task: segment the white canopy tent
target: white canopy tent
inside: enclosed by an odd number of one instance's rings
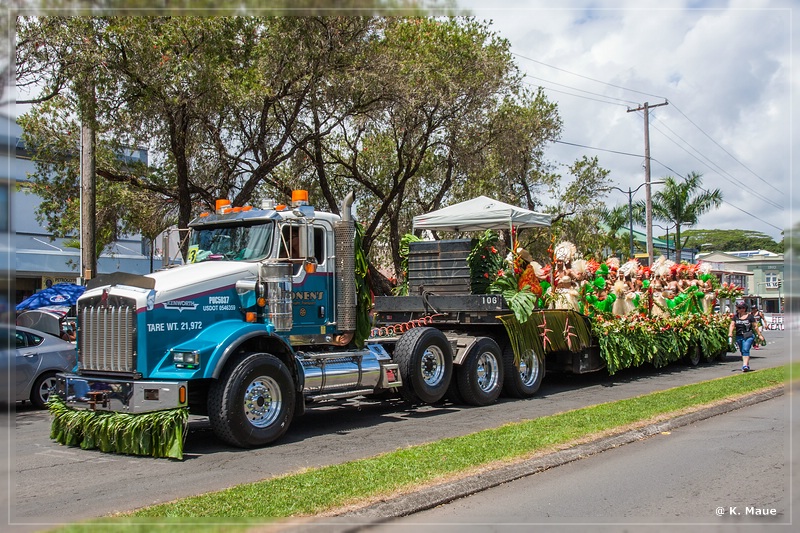
[[[416,216],[413,220],[413,229],[420,229],[464,232],[469,231],[482,231],[487,229],[500,230],[512,228],[549,227],[551,220],[550,215],[525,209],[483,196],[478,197],[428,213]]]

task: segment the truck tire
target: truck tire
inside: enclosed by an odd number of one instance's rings
[[[505,368],[505,378],[503,384],[503,392],[508,396],[514,398],[528,398],[533,396],[539,389],[545,373],[545,363],[532,351],[527,352],[521,357],[520,366],[515,365],[513,348],[507,344],[503,350],[503,364]]]
[[[51,391],[55,389],[57,381],[55,372],[47,372],[38,377],[35,381],[31,389],[30,400],[33,406],[38,409],[45,409],[50,395]]]
[[[501,393],[503,385],[504,371],[501,350],[493,339],[486,337],[481,337],[470,349],[461,365],[455,367],[455,376],[459,393],[464,403],[476,406],[484,406],[495,402]]]
[[[457,368],[454,368],[454,377],[452,378],[447,391],[444,398],[454,404],[464,404],[465,402],[459,390],[457,380],[455,377],[456,371],[457,373]]]
[[[273,355],[262,353],[245,353],[224,370],[220,378],[210,386],[208,399],[209,417],[214,433],[222,440],[237,447],[248,448],[263,446],[280,438],[287,430],[293,418],[295,405],[295,396],[292,378],[285,364]]]
[[[394,361],[398,364],[403,384],[400,388],[400,394],[408,402],[414,404],[432,404],[442,399],[447,391],[451,381],[453,372],[453,361],[451,348],[449,342],[443,333],[436,328],[428,327],[413,328],[401,336],[397,343],[394,353]]]

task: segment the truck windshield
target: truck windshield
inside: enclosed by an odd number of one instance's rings
[[[274,228],[274,222],[261,222],[257,224],[242,226],[218,226],[193,228],[189,251],[189,262],[198,262],[210,260],[227,260],[240,261],[259,260],[265,258],[270,252]]]

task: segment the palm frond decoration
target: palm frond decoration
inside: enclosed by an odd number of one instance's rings
[[[98,449],[104,452],[131,455],[145,455],[182,460],[186,433],[188,428],[188,408],[181,408],[135,415],[131,414],[103,411],[75,410],[66,405],[58,395],[52,394],[47,402],[52,419],[50,438],[61,444],[69,446],[79,446],[84,449]]]

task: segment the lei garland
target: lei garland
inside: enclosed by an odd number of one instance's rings
[[[356,222],[356,229],[354,243],[356,295],[357,308],[356,313],[356,329],[354,338],[355,344],[359,347],[363,347],[366,339],[369,338],[372,326],[370,318],[370,311],[372,307],[372,296],[369,284],[368,274],[369,272],[369,260],[364,252],[362,244],[364,232],[364,228],[360,223]]]
[[[648,317],[641,315],[630,315],[619,317],[596,316],[592,321],[592,331],[600,346],[601,355],[606,362],[609,374],[613,374],[622,369],[638,366],[648,362],[659,368],[687,356],[692,348],[699,346],[706,359],[711,361],[718,355],[725,352],[728,346],[727,337],[729,317],[723,315],[689,314],[680,316]]]

